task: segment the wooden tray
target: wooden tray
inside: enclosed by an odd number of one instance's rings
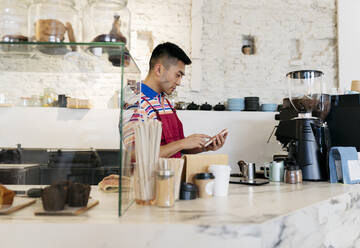
[[[99,204],[99,201],[97,200],[91,200],[89,199],[88,205],[84,207],[70,207],[66,206],[64,210],[56,211],[46,211],[42,209],[34,213],[37,216],[76,216],[80,215],[94,207]]]
[[[8,215],[20,210],[35,203],[37,201],[33,199],[24,198],[16,197],[15,196],[13,204],[10,207],[6,208],[0,209],[0,215]]]

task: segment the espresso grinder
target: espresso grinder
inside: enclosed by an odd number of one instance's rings
[[[328,179],[328,174],[327,157],[330,146],[329,132],[326,124],[324,121],[330,109],[330,96],[323,94],[324,85],[322,80],[323,74],[321,71],[311,70],[302,70],[300,71],[294,71],[287,74],[289,97],[283,100],[283,107],[275,118],[280,121],[275,134],[277,140],[281,142],[284,149],[288,151],[287,160],[288,164],[300,168],[302,172],[303,180],[314,181],[324,181]]]

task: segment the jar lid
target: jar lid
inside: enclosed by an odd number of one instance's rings
[[[197,192],[198,190],[196,185],[191,183],[182,183],[181,186],[181,191],[184,191]]]
[[[296,165],[289,165],[287,168],[291,171],[300,170],[300,166]]]
[[[199,173],[195,175],[195,179],[202,180],[210,179],[214,179],[216,177],[212,174],[214,173]]]
[[[158,175],[161,176],[173,176],[174,175],[174,171],[168,170],[161,170],[157,171]]]

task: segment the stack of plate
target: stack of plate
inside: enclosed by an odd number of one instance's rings
[[[262,104],[261,106],[261,110],[265,112],[276,112],[277,110],[277,106],[279,105],[275,104],[270,103],[266,104]]]
[[[244,110],[245,106],[244,99],[242,98],[229,98],[228,101],[228,110],[233,111],[240,111]]]
[[[248,111],[258,111],[260,109],[259,102],[259,97],[245,97],[245,110]]]

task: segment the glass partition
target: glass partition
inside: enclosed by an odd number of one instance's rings
[[[64,43],[0,42],[0,184],[7,185],[24,185],[23,189],[28,189],[32,184],[43,187],[65,181],[95,186],[105,178],[110,175],[119,175],[114,177],[118,184],[110,180],[107,189],[112,190],[120,183],[119,195],[115,194],[106,197],[116,197],[118,204],[118,215],[123,214],[133,201],[132,176],[133,170],[131,157],[133,146],[131,139],[131,116],[136,109],[140,94],[140,70],[123,43]]]

